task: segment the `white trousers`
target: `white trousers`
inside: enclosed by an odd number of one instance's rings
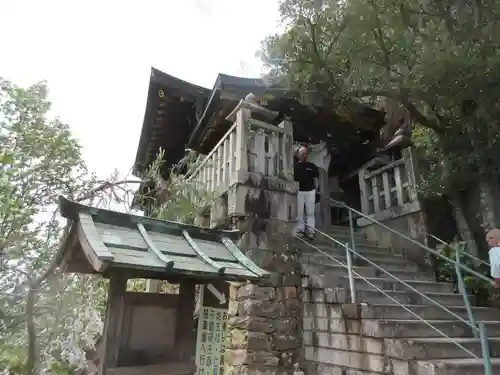
[[[302,232],[306,231],[312,233],[314,232],[313,228],[315,228],[315,208],[316,190],[309,191],[298,191],[297,196],[297,221],[296,232],[302,231]]]

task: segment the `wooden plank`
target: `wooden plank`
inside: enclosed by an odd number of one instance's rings
[[[143,224],[139,223],[138,222],[137,226],[141,235],[148,246],[149,250],[161,261],[165,263],[165,267],[167,270],[172,268],[174,264],[174,261],[164,254],[157,248],[155,244],[151,239]]]
[[[110,368],[108,371],[108,375],[191,375],[196,372],[196,368],[195,364],[190,361],[185,363],[170,363],[154,365],[144,366],[130,366],[126,367]]]
[[[179,290],[179,294],[181,297],[178,306],[177,314],[178,320],[177,319],[176,341],[179,358],[182,361],[189,361],[192,357],[193,348],[196,346],[195,340],[195,336],[193,332],[193,319],[195,303],[195,290],[196,284],[191,281],[180,282]]]
[[[99,375],[107,375],[107,369],[110,368],[116,367],[118,363],[118,359],[120,343],[120,339],[124,309],[124,297],[126,290],[127,279],[124,277],[116,276],[111,278],[109,285],[105,324],[104,326],[103,341],[104,352],[103,357],[101,360]]]
[[[238,261],[242,265],[246,268],[252,273],[258,277],[268,277],[271,275],[266,271],[259,267],[242,253],[238,247],[226,236],[222,236],[221,239],[222,242],[231,253]]]
[[[238,261],[227,249],[222,243],[215,242],[198,239],[195,239],[196,243],[199,249],[209,257],[213,259],[217,259],[229,261]]]
[[[221,274],[224,273],[225,267],[222,266],[217,263],[210,258],[203,252],[201,251],[189,234],[186,230],[182,231],[184,237],[189,244],[199,257],[203,259],[203,261],[209,265],[217,270],[217,272]]]
[[[138,230],[134,230],[107,224],[97,223],[97,229],[104,243],[109,246],[120,247],[127,249],[147,251],[148,247]],[[195,256],[197,255],[191,247],[185,241],[184,237],[167,234],[151,231],[147,232],[151,239],[159,250],[168,256],[177,254],[178,255]],[[229,261],[236,260],[221,243],[211,241],[196,239],[196,242],[203,252],[211,258]]]
[[[115,258],[113,264],[119,266],[129,265],[133,268],[148,269],[154,271],[165,271],[164,263],[157,259],[152,257],[150,253],[143,253],[131,250],[125,250],[123,249],[110,247],[110,250],[117,250],[113,251]]]
[[[101,272],[106,268],[109,263],[113,261],[113,255],[108,250],[102,241],[97,231],[92,218],[91,215],[84,213],[79,213],[79,222],[77,231],[80,244],[85,255],[89,262],[96,271]]]
[[[253,279],[257,278],[255,274],[245,269],[229,268],[225,268],[223,276],[214,269],[204,263],[202,266],[190,263],[177,263],[174,269],[179,273],[194,274],[203,276],[203,274],[210,276],[216,276],[223,279],[230,279],[233,277],[248,279]]]
[[[150,253],[111,247],[110,248],[115,257],[114,263],[119,263],[123,265],[137,266],[144,269],[150,268],[151,270],[160,271],[164,270],[163,263],[157,258]],[[196,257],[170,256],[174,263],[173,269],[177,271],[184,269],[195,270],[202,272],[214,273],[216,271],[200,259]],[[246,270],[246,267],[236,262],[231,262],[219,261],[216,263],[228,269],[242,270]]]

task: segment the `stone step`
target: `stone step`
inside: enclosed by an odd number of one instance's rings
[[[435,338],[413,338],[401,339],[385,338],[387,339],[374,338],[353,334],[348,337],[344,334],[324,332],[308,331],[304,331],[303,340],[305,346],[313,346],[337,350],[342,350],[365,351],[369,353],[377,354],[394,359],[410,361],[417,360],[424,360],[462,358],[466,356],[473,358],[482,356],[481,344],[479,339],[472,338],[453,338],[452,340],[443,337]],[[489,340],[489,346],[492,357],[496,357],[500,349],[500,338],[493,338]]]
[[[356,244],[356,252],[364,256],[372,255],[389,256],[395,255],[404,256],[403,251],[394,250],[390,248],[373,245],[366,245]],[[345,253],[345,247],[339,243],[319,244],[313,242],[312,244],[323,251],[330,252],[340,252]],[[311,247],[311,253],[314,253],[315,249]],[[351,243],[348,248],[352,249]],[[355,256],[354,252],[352,256]]]
[[[442,334],[438,332],[427,324],[419,320],[403,320],[399,319],[385,320],[376,320],[366,319],[362,321],[362,334],[366,336],[377,337],[397,338],[420,337],[425,337],[429,338],[438,337],[442,337]],[[472,334],[472,328],[465,323],[459,320],[428,320],[427,322],[446,335],[450,337],[470,337]],[[484,321],[487,327],[489,337],[500,337],[500,321]]]
[[[386,338],[398,338],[425,337],[429,338],[436,337],[442,338],[444,334],[450,337],[471,337],[473,333],[469,325],[459,320],[428,320],[427,322],[443,333],[438,332],[427,324],[419,320],[385,319],[386,320],[372,319],[366,319],[360,320],[352,319],[342,320],[341,318],[325,317],[305,317],[303,323],[303,327],[304,331],[308,331],[334,333],[340,334],[345,332],[347,323],[349,333],[362,335],[363,337]],[[500,322],[496,321],[482,321],[486,324],[489,337],[500,337]]]
[[[367,305],[361,306],[361,317],[369,319],[382,319],[386,320],[393,319],[398,319],[419,320],[415,316],[399,305],[393,304],[380,304],[371,306]],[[406,305],[404,306],[423,319],[428,320],[446,320],[455,319],[455,317],[438,306],[430,305]],[[473,314],[476,320],[494,321],[498,320],[498,316],[499,314],[497,309],[485,307],[472,307]],[[457,306],[446,306],[447,309],[466,320],[468,320],[466,308],[462,305]]]
[[[406,283],[412,287],[423,293],[454,293],[454,285],[450,283],[439,282],[423,280],[407,280],[401,279]],[[393,278],[391,278],[387,275],[381,275],[381,277],[375,278],[365,278],[370,282],[383,290],[404,291],[411,291],[410,289]],[[374,290],[375,288],[370,285],[363,279],[359,277],[354,277],[355,281],[356,290]],[[349,279],[346,275],[341,277],[342,282],[341,285],[349,285]]]
[[[321,232],[323,233],[316,232],[315,238],[313,242],[315,244],[327,245],[336,242],[331,239],[332,238],[342,243],[349,243],[350,246],[352,242],[350,233],[341,233]],[[362,246],[378,246],[378,242],[366,239],[364,235],[356,234],[355,232],[354,236],[355,244]],[[322,233],[326,234],[327,236],[323,235]]]
[[[329,255],[333,256],[337,258],[345,258],[346,254],[346,251],[344,247],[334,247],[324,245],[326,246],[317,246],[317,248],[313,248],[311,247],[302,253],[304,257],[308,257],[312,259],[318,257],[321,259],[329,259]],[[392,254],[388,249],[384,252],[365,247],[361,247],[355,251],[362,256],[372,260],[373,258],[378,259],[389,259],[398,258],[405,259],[403,254]],[[351,252],[351,255],[354,261],[357,257],[362,263],[363,259]]]
[[[335,287],[338,277],[347,276],[348,274],[347,266],[335,265],[309,264],[301,260],[302,274],[318,280],[318,287],[321,286]],[[432,275],[410,269],[405,269],[387,268],[386,270],[395,276],[405,280],[414,280],[433,281],[434,276]],[[353,266],[353,271],[359,275],[370,278],[381,277],[387,278],[390,277],[376,268],[371,266]]]
[[[395,255],[388,256],[376,255],[366,257],[380,268],[386,269],[387,268],[400,268],[408,270],[418,271],[418,266],[413,263],[409,263],[406,259],[401,256]],[[337,252],[331,252],[329,257],[318,252],[318,254],[305,255],[302,257],[308,257],[303,260],[304,261],[311,264],[332,265],[338,265],[340,261],[345,264],[346,262],[346,256],[339,251]],[[370,265],[371,267],[378,268],[364,260],[358,258],[353,260],[353,265],[360,266],[365,266]]]
[[[447,359],[469,357],[473,356],[465,350],[469,351],[474,355],[478,357],[482,357],[481,345],[480,340],[472,337],[464,338],[453,338],[454,341],[444,337],[439,337],[427,338],[390,339],[385,339],[385,353],[392,358],[399,358],[409,360],[420,360]],[[489,343],[490,352],[492,357],[500,356],[500,338],[490,338]],[[463,347],[458,346],[457,343]]]
[[[414,365],[413,373],[416,375],[485,375],[483,359],[467,358],[462,358],[460,359],[443,359],[419,361]],[[494,375],[500,374],[500,358],[492,358],[491,361]],[[399,373],[394,375],[400,375]]]
[[[347,269],[341,276],[337,273],[331,271],[317,270],[317,272],[310,272],[306,274],[307,282],[302,287],[325,288],[336,288],[349,287],[349,279],[347,273]],[[379,277],[373,277],[370,275],[361,277],[355,276],[355,280],[356,290],[378,290],[368,283],[369,282],[383,290],[406,291],[412,291],[400,282],[384,274]],[[391,273],[412,287],[423,293],[429,292],[432,293],[454,293],[454,286],[450,283],[440,283],[429,280],[425,280],[405,279],[406,274],[396,275],[393,270]]]
[[[380,305],[395,303],[394,299],[398,302],[405,305],[434,305],[436,304],[421,295],[411,291],[392,291],[388,290],[383,292],[376,290],[356,290],[356,301],[362,303],[366,303],[370,305]],[[303,291],[303,301],[317,303],[350,303],[350,293],[349,288],[305,288]],[[446,306],[458,306],[463,303],[462,295],[451,293],[425,293],[425,295],[441,305]],[[473,296],[470,296],[471,303],[473,303]],[[384,295],[384,292],[390,296]]]

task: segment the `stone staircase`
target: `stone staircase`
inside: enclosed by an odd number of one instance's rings
[[[355,277],[357,305],[350,303],[349,281],[347,269],[312,247],[303,244],[304,253],[301,257],[304,317],[303,324],[304,355],[308,375],[373,375],[377,374],[406,375],[484,375],[483,360],[475,358],[412,314],[416,314],[481,358],[481,347],[479,339],[475,339],[470,328],[455,317],[370,265],[356,259],[352,269],[408,308],[402,307],[359,277]],[[409,263],[402,254],[369,241],[357,232],[356,243],[358,252],[432,299],[447,307],[451,311],[467,320],[467,314],[461,294],[455,294],[453,284],[435,282],[432,275],[424,273],[414,264]],[[472,307],[476,319],[487,324],[493,368],[493,374],[500,374],[500,311],[494,308]],[[345,264],[345,249],[318,234],[314,245]],[[330,227],[327,234],[344,243],[349,241],[348,229],[341,227]]]

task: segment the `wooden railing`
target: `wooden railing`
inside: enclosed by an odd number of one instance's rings
[[[359,175],[359,179],[361,194],[361,199],[362,213],[371,214],[386,210],[398,206],[402,206],[414,200],[411,179],[408,174],[407,165],[404,159],[400,159],[374,171],[362,170]]]
[[[264,121],[252,118],[252,114],[259,114],[259,118],[272,119],[277,117],[277,113],[266,109],[248,101],[242,100],[227,118],[234,123],[211,151],[190,175],[189,179],[194,180],[211,192],[223,192],[236,182],[241,173],[257,173],[265,177],[289,180],[293,178],[293,130],[292,123],[288,121],[282,121],[278,126],[270,124]]]

